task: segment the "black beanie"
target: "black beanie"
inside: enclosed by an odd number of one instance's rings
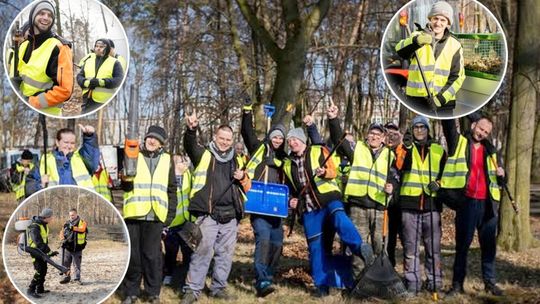
[[[33,154],[28,150],[26,149],[22,152],[21,159],[26,160],[33,160]]]
[[[167,135],[165,131],[162,127],[153,125],[149,127],[147,132],[145,136],[145,140],[148,137],[152,137],[158,139],[161,143],[163,145],[167,139]]]

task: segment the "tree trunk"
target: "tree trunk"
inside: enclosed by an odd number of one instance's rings
[[[507,145],[507,158],[506,171],[509,179],[508,184],[520,209],[519,216],[514,213],[506,195],[502,201],[500,212],[501,219],[498,243],[506,250],[523,251],[531,246],[534,239],[531,233],[529,215],[531,162],[532,158],[535,116],[536,110],[536,98],[535,83],[538,78],[538,57],[536,53],[540,46],[538,39],[530,33],[530,28],[540,28],[540,6],[537,6],[533,0],[525,0],[519,2],[518,12],[519,18],[515,47],[513,85],[512,95],[513,101],[510,114],[510,124]]]
[[[537,113],[536,126],[536,127],[533,146],[533,152],[531,168],[536,168],[536,170],[532,170],[531,181],[533,183],[540,183],[540,170],[537,169],[540,168],[540,114]],[[538,93],[537,94],[537,99],[540,94],[540,92]],[[537,112],[539,112],[539,109],[537,109]],[[538,103],[537,106],[538,108]]]

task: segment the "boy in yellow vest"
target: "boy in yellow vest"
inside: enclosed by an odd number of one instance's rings
[[[85,60],[77,77],[77,82],[82,89],[83,97],[83,102],[82,109],[83,113],[88,113],[98,108],[105,103],[110,100],[121,83],[123,78],[123,71],[121,63],[115,58],[110,56],[111,48],[109,39],[102,38],[96,41],[94,47],[94,53],[89,55]]]
[[[11,168],[10,175],[10,179],[14,186],[14,190],[16,194],[16,198],[19,203],[23,201],[26,197],[25,192],[25,185],[27,176],[34,167],[33,159],[33,155],[30,151],[25,149],[21,155],[21,159],[13,164]]]
[[[412,107],[425,114],[451,116],[456,104],[456,96],[465,78],[462,46],[458,40],[452,36],[449,30],[453,22],[453,10],[450,4],[444,1],[434,3],[428,15],[429,22],[425,28],[414,32],[407,38],[400,41],[396,46],[396,50],[399,56],[410,61],[408,78],[406,88],[407,102]],[[426,87],[427,83],[432,97],[430,100]],[[423,71],[424,76],[421,76],[420,67]]]

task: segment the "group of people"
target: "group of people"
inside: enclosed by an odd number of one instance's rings
[[[52,208],[44,208],[39,215],[34,216],[25,233],[26,241],[26,246],[33,248],[42,254],[30,253],[34,268],[34,275],[27,290],[27,295],[35,299],[42,298],[42,296],[50,292],[50,290],[45,289],[45,282],[48,269],[47,261],[41,257],[45,255],[52,257],[56,256],[60,253],[51,249],[49,241],[49,224],[53,223],[54,217]],[[74,282],[82,286],[81,275],[82,252],[85,248],[87,243],[87,222],[80,218],[76,209],[73,208],[69,210],[69,219],[64,223],[61,235],[62,245],[62,265],[68,269],[67,273],[60,274],[64,276],[59,284],[68,284],[71,280],[71,266],[73,266],[74,272]]]
[[[70,42],[59,36],[53,29],[56,11],[54,5],[46,0],[35,3],[30,11],[29,19],[15,34],[13,39],[15,47],[8,54],[8,69],[10,78],[15,86],[26,99],[31,107],[52,115],[61,116],[63,104],[71,98],[73,92],[74,72],[73,54]],[[77,83],[81,87],[83,100],[82,113],[87,113],[97,108],[110,99],[121,83],[127,67],[125,59],[114,51],[114,41],[103,38],[95,42],[93,51],[82,59],[79,63],[80,72],[76,76]],[[15,50],[19,51],[15,55]]]

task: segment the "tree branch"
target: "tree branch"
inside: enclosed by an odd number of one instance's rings
[[[255,15],[251,8],[247,2],[247,0],[236,0],[241,12],[248,23],[257,37],[263,44],[271,57],[276,61],[278,61],[281,50],[276,43],[270,34],[262,25],[259,20]]]
[[[313,33],[319,26],[321,22],[325,17],[329,10],[331,2],[331,0],[320,0],[315,6],[304,22],[304,30],[310,38]]]

